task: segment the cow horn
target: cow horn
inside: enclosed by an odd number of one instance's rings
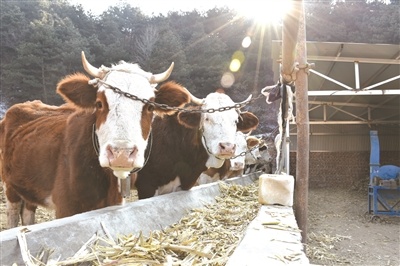
[[[101,77],[102,71],[99,69],[91,65],[87,60],[83,51],[82,51],[81,55],[82,59],[82,63],[85,70],[88,74],[94,77],[99,78]]]
[[[170,66],[165,72],[158,74],[153,74],[150,79],[150,83],[154,84],[155,83],[159,83],[165,81],[170,75],[172,71],[174,66],[174,62],[172,62]]]
[[[202,105],[204,101],[204,99],[197,98],[197,97],[193,95],[190,91],[187,90],[187,88],[183,87],[189,95],[192,103],[199,105]]]
[[[247,99],[243,101],[238,103],[240,105],[241,105],[251,100],[252,96],[251,93]]]

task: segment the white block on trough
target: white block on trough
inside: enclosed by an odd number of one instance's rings
[[[259,178],[259,202],[262,204],[266,204],[268,205],[273,204],[277,204],[290,207],[293,206],[294,184],[294,177],[290,175],[278,174],[262,174]]]

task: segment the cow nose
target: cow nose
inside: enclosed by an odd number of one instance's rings
[[[136,146],[135,146],[131,148],[126,148],[114,147],[108,144],[107,149],[107,157],[109,161],[110,167],[115,168],[131,168],[133,167],[133,163],[136,157],[138,150]]]
[[[228,142],[220,142],[219,144],[220,152],[223,154],[234,154],[236,149],[236,144]]]
[[[241,162],[234,162],[233,165],[233,167],[235,170],[239,170],[244,168],[244,164]]]

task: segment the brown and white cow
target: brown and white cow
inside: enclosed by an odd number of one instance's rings
[[[142,199],[179,190],[189,190],[194,186],[201,173],[210,167],[221,167],[225,160],[234,156],[236,148],[235,139],[237,130],[246,132],[255,129],[258,125],[258,118],[250,112],[242,112],[234,108],[220,112],[180,112],[174,115],[161,118],[155,118],[153,125],[153,147],[148,162],[138,173],[135,185],[138,192],[139,199]],[[196,110],[216,109],[236,105],[226,93],[215,92],[207,95],[202,104],[192,108]]]
[[[255,172],[262,171],[268,174],[272,174],[273,161],[275,150],[274,145],[271,141],[270,139],[263,139],[261,136],[262,142],[263,140],[263,145],[260,145],[258,149],[257,149],[253,151],[258,152],[258,156],[253,158],[251,161],[249,158],[248,163],[245,167],[244,173],[247,174]]]
[[[8,227],[16,227],[21,216],[23,225],[34,224],[34,214],[38,205],[55,209],[57,218],[64,217],[108,206],[122,203],[122,197],[119,190],[120,178],[126,178],[131,170],[143,167],[145,160],[145,155],[154,115],[171,114],[171,111],[164,110],[152,105],[148,101],[180,108],[191,100],[187,90],[178,84],[171,82],[164,83],[159,89],[155,89],[156,84],[167,79],[172,71],[173,64],[166,72],[154,75],[140,69],[138,65],[124,62],[108,67],[96,68],[89,64],[82,52],[82,60],[85,70],[96,79],[91,80],[83,74],[73,74],[62,79],[57,86],[57,91],[68,103],[59,107],[46,105],[37,101],[14,105],[9,109],[0,123],[0,146],[2,157],[2,178],[7,199]],[[136,100],[116,92],[111,86],[145,101]]]
[[[211,167],[204,171],[199,177],[197,182],[199,185],[204,184],[215,182],[221,180],[225,180],[229,178],[240,176],[243,174],[244,169],[246,165],[255,163],[260,154],[259,153],[259,148],[263,145],[261,140],[253,136],[248,135],[238,131],[236,134],[236,150],[235,155],[232,159],[226,160],[223,165],[219,168],[215,168]]]

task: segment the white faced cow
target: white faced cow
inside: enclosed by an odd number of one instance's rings
[[[259,147],[263,145],[260,139],[257,138],[248,134],[245,134],[239,131],[236,135],[236,149],[235,156],[229,160],[225,160],[224,164],[218,168],[210,167],[200,175],[197,183],[200,185],[215,182],[221,180],[225,180],[233,177],[242,176],[245,166],[251,164],[255,163],[258,157],[259,153]]]
[[[194,186],[201,173],[210,167],[220,168],[226,159],[229,159],[235,155],[236,147],[235,139],[237,130],[247,132],[256,128],[258,124],[258,118],[250,112],[242,112],[235,108],[224,111],[209,112],[205,110],[217,110],[222,107],[236,106],[229,96],[224,93],[214,92],[201,101],[200,105],[192,108],[193,112],[180,112],[172,116],[155,119],[154,124],[153,148],[147,164],[138,173],[135,185],[140,199],[151,197],[157,194],[162,194],[180,190],[188,190]]]
[[[173,64],[166,72],[154,75],[140,69],[138,65],[122,62],[111,67],[96,68],[89,64],[82,52],[83,66],[88,73],[96,79],[92,80],[82,74],[70,75],[61,80],[57,87],[57,91],[68,103],[62,106],[50,106],[37,101],[18,104],[11,107],[0,122],[0,134],[1,174],[7,199],[8,227],[17,226],[21,214],[23,225],[33,224],[34,214],[38,205],[55,209],[57,218],[64,217],[83,212],[122,203],[122,199],[119,189],[119,178],[126,178],[131,170],[143,167],[145,160],[145,152],[152,127],[153,116],[167,114],[171,112],[160,108],[150,102],[177,107],[182,106],[190,101],[190,96],[185,88],[173,82],[164,83],[159,89],[155,88],[156,84],[167,79],[172,71]]]

